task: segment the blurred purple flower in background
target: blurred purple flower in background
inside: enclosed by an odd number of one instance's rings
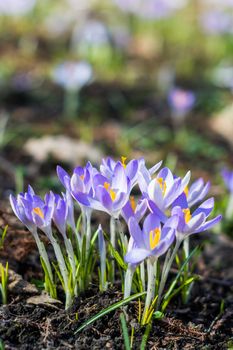
[[[60,85],[67,90],[78,90],[82,88],[84,86],[89,83],[93,75],[93,73],[92,68],[90,64],[84,61],[77,62],[75,61],[67,61],[63,63],[56,66],[52,73],[52,77],[55,83],[59,84]]]
[[[211,11],[205,13],[201,15],[200,20],[201,25],[204,31],[208,34],[214,35],[219,34],[227,34],[227,33],[231,34],[233,31],[233,17],[232,13],[228,12],[219,11],[215,10],[211,10]]]
[[[232,193],[233,193],[233,171],[227,170],[229,169],[224,168],[221,173],[223,179],[227,189]]]
[[[97,46],[108,45],[111,41],[111,36],[107,27],[103,22],[96,20],[92,19],[94,20],[87,20],[81,27],[79,23],[75,26],[72,37],[72,39],[73,46],[78,46],[93,47]]]
[[[223,179],[226,187],[230,193],[226,209],[225,216],[227,220],[232,220],[233,218],[233,171],[227,170],[229,169],[224,168],[221,173]]]
[[[19,16],[24,15],[31,11],[34,7],[36,3],[36,0],[0,0],[0,15],[15,16]]]
[[[123,11],[126,12],[131,13],[140,17],[148,19],[158,19],[170,16],[177,10],[181,8],[186,5],[187,1],[185,0],[176,0],[172,1],[168,0],[132,0],[128,1],[120,0],[114,0],[115,4]]]
[[[171,90],[168,95],[168,102],[172,112],[172,115],[174,115],[174,117],[181,117],[187,114],[193,107],[195,103],[196,97],[195,99],[195,94],[191,91],[182,89],[177,87]]]

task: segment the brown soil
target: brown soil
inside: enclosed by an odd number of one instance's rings
[[[0,251],[0,261],[8,261],[11,269],[9,288],[9,304],[0,308],[0,337],[3,341],[6,349],[31,349],[65,349],[124,349],[124,345],[119,317],[121,311],[119,309],[106,315],[79,333],[74,334],[75,330],[87,320],[98,312],[117,301],[122,299],[122,293],[117,289],[113,288],[104,293],[98,292],[97,287],[93,285],[87,293],[75,300],[74,304],[68,311],[64,310],[62,304],[45,301],[41,299],[33,300],[32,296],[40,296],[40,292],[28,282],[33,278],[41,278],[41,273],[35,245],[30,235],[11,214],[4,203],[1,207],[1,227],[8,223],[10,228],[5,241],[4,249]],[[148,349],[233,349],[233,301],[232,242],[226,239],[220,239],[216,238],[212,244],[208,243],[202,256],[198,261],[197,272],[200,276],[200,280],[195,283],[189,303],[185,306],[181,304],[179,299],[174,300],[170,305],[164,318],[159,321],[154,319],[147,346]],[[138,312],[137,308],[138,302],[131,302],[128,311],[128,329],[130,334],[131,326],[135,328],[133,349],[139,349],[142,336],[145,330],[138,325],[137,318]],[[220,306],[224,302],[224,307],[220,313]],[[18,283],[11,283],[16,279]]]

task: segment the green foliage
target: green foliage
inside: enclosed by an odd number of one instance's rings
[[[8,275],[8,263],[7,261],[5,268],[0,262],[0,290],[2,298],[2,302],[4,305],[7,304],[7,293]]]
[[[129,350],[131,349],[129,335],[128,331],[125,317],[124,313],[121,313],[120,316],[121,325],[123,337],[124,340],[125,350]]]
[[[3,247],[5,238],[7,233],[8,227],[8,225],[6,225],[4,229],[1,233],[0,238],[0,249],[4,248]]]

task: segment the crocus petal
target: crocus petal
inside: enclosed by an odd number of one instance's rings
[[[143,233],[144,235],[148,235],[150,232],[151,231],[155,229],[155,228],[159,228],[160,230],[160,222],[159,217],[154,214],[150,214],[145,218],[143,226]]]
[[[198,214],[203,212],[207,218],[213,209],[214,205],[214,198],[210,198],[205,201],[194,211],[192,215],[194,216]]]
[[[69,190],[70,188],[70,177],[66,171],[60,166],[57,166],[57,174],[59,179],[65,188]]]
[[[185,225],[186,225],[184,213],[181,207],[176,206],[176,207],[173,208],[171,213],[173,217],[174,216],[178,216],[179,217],[179,221],[178,224],[177,229],[179,232],[183,232]]]
[[[90,198],[85,193],[79,192],[73,193],[72,191],[72,196],[81,204],[88,207],[90,206]]]
[[[94,188],[95,188],[100,185],[103,186],[104,186],[104,183],[109,183],[109,179],[104,176],[100,174],[98,174],[94,176],[93,180],[93,184]]]
[[[134,212],[129,201],[127,201],[127,202],[122,209],[121,214],[125,221],[128,222],[128,221],[130,217],[134,216]]]
[[[164,203],[163,195],[159,182],[158,183],[157,179],[153,179],[149,184],[148,189],[148,194],[150,199],[155,202],[159,209],[163,210],[164,208],[163,201]]]
[[[200,213],[195,216],[194,215],[188,223],[187,222],[184,229],[184,233],[192,233],[200,227],[204,222],[206,218],[204,213]]]
[[[135,243],[138,248],[144,249],[146,248],[144,243],[143,234],[143,233],[138,223],[133,216],[129,220],[128,225],[130,234],[133,238]]]
[[[204,182],[202,178],[201,178],[197,180],[196,180],[191,186],[189,190],[188,197],[187,196],[189,207],[190,207],[194,205],[198,202],[202,200],[207,194],[209,190],[210,186],[210,182],[207,182],[204,186]]]
[[[185,209],[189,207],[188,204],[186,196],[184,192],[183,192],[172,204],[173,207],[178,206],[183,209]]]
[[[158,216],[161,222],[166,222],[167,218],[167,217],[158,207],[152,200],[148,200],[148,206],[151,212]]]
[[[125,170],[126,174],[132,182],[133,181],[134,181],[137,174],[138,168],[138,161],[136,160],[131,160],[127,165]]]
[[[183,191],[188,184],[190,180],[191,176],[191,171],[188,171],[185,176],[182,180],[181,185],[182,189],[182,193]]]
[[[150,251],[144,249],[136,248],[132,248],[125,256],[124,258],[125,262],[133,264],[137,264],[141,262],[145,259],[151,254]]]
[[[158,257],[164,254],[169,248],[173,242],[175,238],[175,230],[167,227],[164,227],[162,230],[161,237],[162,235],[163,239],[161,239],[158,245],[152,251],[152,255]]]
[[[136,207],[135,214],[135,216],[138,222],[140,221],[146,212],[147,210],[147,203],[148,203],[146,199],[142,199],[142,201],[141,199]]]
[[[113,206],[113,202],[108,191],[103,187],[102,186],[98,186],[96,190],[96,196],[98,200],[99,200],[103,207],[104,207],[111,213]]]
[[[217,217],[213,218],[213,219],[206,222],[197,229],[194,233],[196,233],[201,232],[207,230],[211,228],[216,224],[222,219],[222,215],[218,215]]]
[[[113,176],[112,181],[112,189],[115,190],[119,190],[119,188],[121,192],[127,192],[128,190],[128,183],[124,168],[120,162],[117,162],[116,166],[115,167]]]
[[[165,167],[166,168],[161,169],[157,176],[157,178],[161,178],[165,181],[166,185],[166,189],[165,193],[170,190],[173,185],[174,181],[174,178],[172,173],[169,168]]]
[[[71,190],[72,193],[81,192],[85,193],[84,181],[82,180],[80,176],[75,173],[74,173],[71,178],[70,182],[70,186]]]
[[[159,169],[162,164],[162,161],[159,162],[149,169],[149,172],[151,176]]]
[[[43,228],[41,227],[45,226],[44,223],[44,219],[43,219],[37,214],[33,212],[32,213],[33,220],[37,227],[38,226],[39,228]]]
[[[145,197],[147,194],[148,185],[150,181],[150,178],[148,178],[141,172],[139,172],[137,176],[138,184],[139,187],[141,192]]]
[[[167,208],[171,205],[173,204],[173,203],[179,196],[183,191],[181,188],[181,180],[182,179],[179,178],[175,179],[173,185],[168,192],[166,192],[164,199],[164,207]]]

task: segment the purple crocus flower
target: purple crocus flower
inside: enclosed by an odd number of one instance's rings
[[[227,188],[232,194],[233,192],[233,171],[231,171],[227,169],[223,169],[221,173],[222,177]]]
[[[58,177],[63,185],[72,195],[78,202],[84,205],[89,206],[89,201],[87,201],[87,196],[89,197],[93,197],[94,193],[92,184],[92,180],[93,174],[96,174],[97,170],[96,172],[89,161],[85,167],[83,167],[79,166],[74,169],[72,176],[68,176],[70,175],[62,168],[63,167],[57,166],[57,173]]]
[[[164,254],[168,249],[173,242],[175,237],[176,228],[178,223],[178,217],[174,216],[167,220],[167,221],[161,229],[161,222],[158,216],[154,214],[149,214],[146,218],[143,225],[143,229],[141,229],[138,223],[134,217],[131,217],[128,224],[130,233],[133,239],[133,245],[131,241],[128,251],[125,257],[125,261],[130,264],[137,264],[141,262],[145,259],[149,257],[158,257]]]
[[[148,208],[148,204],[147,199],[143,198],[138,201],[138,203],[136,203],[134,196],[130,196],[130,199],[122,209],[121,214],[125,221],[128,223],[130,217],[135,217],[135,218],[139,223],[140,221],[146,212]]]
[[[221,34],[232,33],[233,31],[233,18],[231,13],[219,10],[213,10],[203,14],[200,19],[201,24],[204,31],[208,34],[212,35]]]
[[[128,201],[131,188],[131,183],[129,178],[127,177],[124,166],[119,162],[117,162],[111,179],[108,178],[100,174],[96,174],[93,178],[94,194],[94,198],[89,196],[89,197],[84,198],[83,204],[89,206],[94,209],[104,211],[113,217],[118,218],[122,209]],[[82,201],[82,197],[78,200]],[[88,204],[85,204],[87,200]]]
[[[46,233],[51,226],[51,222],[53,214],[54,208],[55,198],[52,192],[48,195],[47,193],[43,201],[39,196],[35,195],[34,191],[31,186],[28,186],[28,192],[20,193],[16,198],[12,195],[10,195],[10,202],[13,210],[15,214],[28,228],[30,231],[36,227],[40,227],[39,228]]]
[[[178,239],[181,240],[192,234],[201,232],[207,230],[211,228],[221,220],[222,216],[220,214],[211,220],[207,221],[207,219],[212,211],[214,206],[214,199],[210,198],[205,201],[192,213],[191,213],[187,203],[183,197],[180,201],[180,206],[175,206],[172,210],[172,215],[177,215],[179,218],[179,222],[177,228],[176,234]],[[178,200],[177,202],[176,204],[178,204]]]
[[[121,159],[121,163],[123,167],[125,170],[126,176],[130,179],[132,188],[136,183],[137,181],[137,173],[140,161],[134,159],[130,161],[126,164],[126,162],[127,158],[122,156]],[[107,158],[102,160],[102,164],[100,166],[100,170],[101,174],[105,176],[106,178],[111,179],[114,173],[117,162],[110,157]]]
[[[34,7],[36,2],[36,0],[7,0],[9,1],[0,0],[0,14],[11,16],[19,16],[24,15],[31,11]]]
[[[175,177],[172,173],[169,168],[165,167],[160,170],[157,176],[148,183],[148,187],[143,194],[148,200],[150,209],[155,213],[160,216],[161,220],[164,221],[165,219],[164,213],[172,204],[182,193],[187,186],[191,175],[190,170],[182,180],[180,177]],[[143,190],[143,186],[140,185],[145,179],[142,177],[140,177],[139,181],[139,185]]]
[[[68,90],[75,91],[80,89],[88,83],[89,83],[91,79],[93,74],[92,72],[92,68],[90,64],[84,61],[79,62],[67,61],[63,63],[56,66],[52,74],[52,77],[55,83],[59,84],[59,85]]]
[[[55,203],[53,215],[53,220],[60,233],[64,236],[66,235],[66,226],[69,225],[75,233],[75,227],[74,210],[72,198],[69,192],[67,190],[66,194],[62,193],[62,196],[58,195],[59,194],[54,194],[55,199]]]
[[[178,203],[184,197],[184,200],[188,207],[190,208],[199,202],[203,200],[209,191],[210,186],[210,182],[204,183],[204,181],[202,178],[198,178],[200,179],[195,180],[189,188],[187,185],[180,197],[177,198]],[[176,200],[173,204],[173,207],[176,206]]]
[[[157,163],[152,167],[148,169],[146,167],[144,158],[142,158],[138,161],[140,162],[139,164],[138,179],[138,184],[140,189],[142,193],[147,193],[147,189],[149,184],[152,179],[152,177],[160,167],[162,163],[162,161],[161,161]]]
[[[182,117],[188,113],[193,107],[195,102],[195,96],[193,92],[179,88],[173,88],[169,93],[168,98],[168,102],[174,116],[175,117]]]

